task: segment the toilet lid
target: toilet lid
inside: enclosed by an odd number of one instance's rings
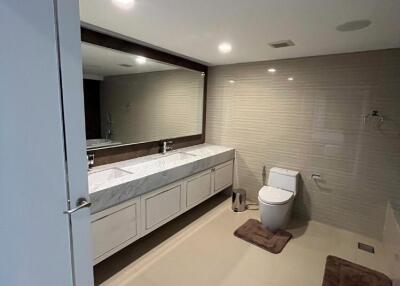
[[[283,204],[289,201],[293,196],[293,192],[288,191],[281,189],[269,186],[263,186],[259,192],[259,199],[263,202],[269,204]]]

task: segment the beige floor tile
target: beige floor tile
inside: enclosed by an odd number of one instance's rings
[[[306,224],[294,221],[288,229],[295,236],[280,254],[272,254],[233,236],[233,231],[250,218],[258,218],[258,210],[251,210],[241,213],[233,213],[230,209],[230,200],[226,200],[221,203],[199,215],[190,221],[191,212],[157,231],[151,236],[132,246],[111,258],[95,272],[108,271],[107,262],[111,265],[119,263],[119,259],[126,260],[124,266],[113,274],[110,278],[104,281],[102,285],[135,286],[171,285],[175,286],[200,285],[224,286],[247,285],[257,286],[266,285],[276,286],[297,285],[317,286],[321,285],[327,255],[334,255],[381,271],[385,270],[380,254],[373,255],[357,250],[357,241],[373,244],[380,253],[381,247],[380,242],[334,227],[313,221]],[[143,255],[130,261],[127,252],[135,253],[141,247],[140,243],[145,244],[156,236],[161,236],[176,224],[180,224],[180,220],[190,220],[187,224],[158,243]],[[199,208],[207,208],[207,203]],[[199,212],[195,209],[193,213]]]

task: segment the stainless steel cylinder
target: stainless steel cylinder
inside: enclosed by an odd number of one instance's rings
[[[246,191],[242,189],[234,189],[232,193],[232,210],[235,212],[242,212],[246,210]]]

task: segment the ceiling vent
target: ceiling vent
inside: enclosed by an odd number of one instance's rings
[[[290,40],[282,40],[284,41],[272,42],[274,43],[269,43],[270,46],[274,48],[281,48],[285,47],[294,46],[294,43]]]
[[[120,64],[118,65],[122,67],[129,68],[133,66],[129,64],[128,64]]]

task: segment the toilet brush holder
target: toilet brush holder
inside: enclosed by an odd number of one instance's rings
[[[242,212],[246,210],[246,191],[242,189],[234,189],[232,193],[232,210],[235,212]]]

